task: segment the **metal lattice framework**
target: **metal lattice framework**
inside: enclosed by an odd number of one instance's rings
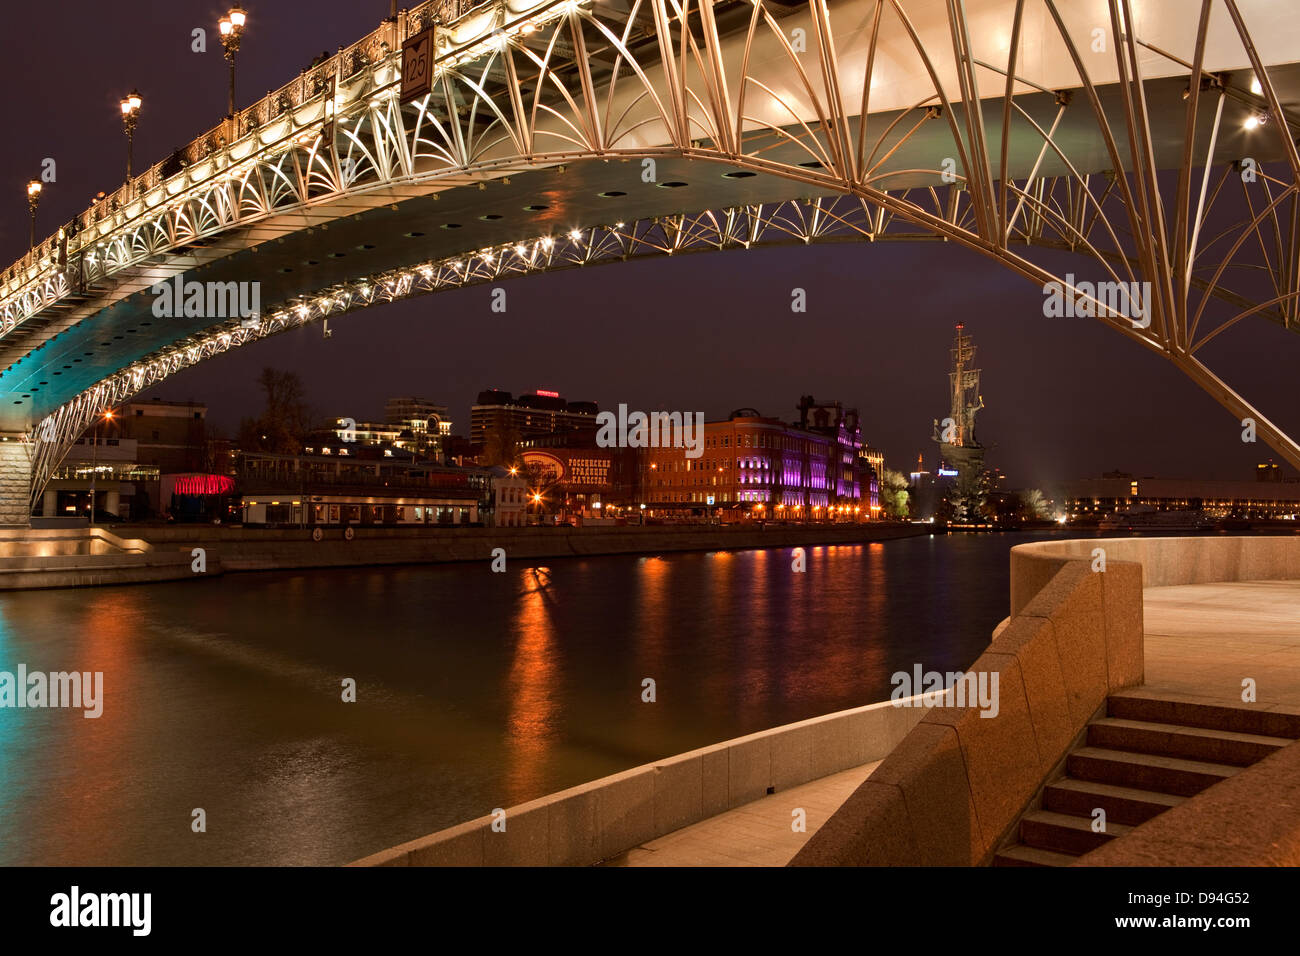
[[[54,466],[98,411],[210,356],[315,319],[410,295],[532,272],[643,256],[788,242],[937,238],[971,247],[1045,288],[1054,282],[1113,329],[1170,360],[1237,416],[1255,418],[1259,436],[1299,467],[1300,447],[1211,372],[1195,353],[1209,341],[1250,315],[1300,329],[1300,167],[1293,127],[1240,8],[1247,0],[1202,0],[1182,6],[1196,17],[1195,39],[1169,52],[1130,29],[1137,0],[1098,1],[1111,47],[1099,58],[1061,0],[994,0],[1007,29],[1003,58],[991,63],[962,0],[947,0],[943,24],[933,22],[933,4],[899,0],[818,0],[796,5],[768,0],[495,0],[473,7],[439,1],[404,14],[104,200],[0,276],[0,346],[32,321],[84,295],[106,294],[116,280],[248,226],[369,194],[380,204],[399,185],[435,193],[527,171],[613,158],[684,157],[782,181],[789,196],[822,196],[580,230],[577,236],[543,235],[325,289],[270,307],[250,329],[224,324],[171,345],[100,382],[33,426],[33,503]],[[1076,287],[1031,258],[1037,246],[1073,250],[1116,284],[1149,283],[1148,324],[1138,325],[1106,298]],[[433,93],[403,106],[398,99],[401,40],[438,23]],[[1228,117],[1245,110],[1261,118],[1258,154],[1269,159],[1249,176],[1215,149]],[[1176,151],[1156,132],[1151,102],[1172,81],[1185,89]],[[1227,44],[1248,70],[1210,72],[1206,57]],[[1051,62],[1052,78],[1024,75],[1031,24],[1040,62]],[[908,17],[912,6],[927,11],[924,24]]]

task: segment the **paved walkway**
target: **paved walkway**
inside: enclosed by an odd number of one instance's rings
[[[1300,706],[1300,581],[1259,581],[1149,588],[1144,592],[1145,686],[1154,691],[1165,691],[1242,705],[1242,679],[1253,678],[1257,688],[1257,706]]]
[[[837,773],[763,798],[684,828],[634,848],[605,864],[616,866],[785,866],[810,837],[869,775],[880,763],[875,762]],[[802,808],[806,813],[806,832],[794,832],[792,810]]]
[[[1256,681],[1258,706],[1300,707],[1300,581],[1260,581],[1149,588],[1144,592],[1145,666],[1146,688],[1240,705],[1244,677]],[[878,761],[822,778],[734,809],[640,845],[605,864],[620,866],[784,866],[878,765]],[[802,807],[806,812],[807,833],[792,832],[792,809]]]

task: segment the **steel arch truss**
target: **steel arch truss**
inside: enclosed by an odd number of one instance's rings
[[[790,194],[842,195],[864,224],[857,238],[891,238],[909,229],[967,245],[1045,287],[1065,280],[1032,260],[1028,247],[1060,247],[1085,255],[1114,283],[1148,283],[1147,324],[1137,325],[1111,300],[1065,285],[1069,297],[1131,339],[1168,358],[1236,415],[1255,418],[1259,435],[1298,467],[1300,447],[1217,378],[1195,354],[1205,343],[1252,314],[1300,329],[1300,159],[1287,114],[1235,0],[1203,0],[1193,5],[1197,29],[1189,48],[1165,52],[1135,33],[1132,0],[1106,0],[1112,49],[1102,58],[1085,56],[1088,38],[1070,34],[1062,0],[1005,0],[1010,38],[1005,62],[978,60],[964,3],[947,0],[943,42],[924,43],[909,10],[934,15],[930,0],[813,0],[796,8],[770,0],[496,0],[466,10],[449,3],[425,4],[384,27],[185,149],[183,170],[155,168],[79,218],[62,248],[54,239],[0,277],[0,341],[77,288],[92,288],[119,272],[277,215],[406,185],[438,190],[582,160],[666,156],[710,161],[790,181]],[[1154,52],[1187,80],[1180,156],[1158,155],[1150,102],[1156,78],[1144,77],[1142,56]],[[1274,162],[1248,182],[1242,169],[1214,163],[1225,113],[1245,104],[1268,121],[1259,131]],[[432,22],[438,23],[433,92],[404,106],[397,99],[400,42]],[[1031,19],[1047,26],[1074,72],[1070,83],[1044,86],[1021,63],[1022,34]],[[1227,76],[1204,70],[1212,12],[1223,12],[1251,74]],[[926,92],[905,108],[873,112],[873,82],[901,69],[929,80]],[[1072,154],[1060,125],[1068,113],[1084,116],[1106,159],[1087,168]],[[105,402],[146,366],[177,360],[173,348],[100,384]],[[878,56],[885,37],[902,38],[912,60],[899,64],[898,44]],[[1027,169],[1011,157],[1029,143],[1038,159]],[[803,202],[790,206],[816,218],[823,207]],[[563,237],[541,236],[522,245],[550,242],[563,248]],[[791,38],[793,22],[806,34],[806,49]],[[716,231],[728,243],[740,241],[727,225]],[[67,414],[69,429],[84,418],[84,410]],[[687,232],[703,220],[678,218]]]

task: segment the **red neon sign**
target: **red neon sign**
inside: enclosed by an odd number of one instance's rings
[[[212,475],[193,475],[177,477],[173,492],[178,495],[196,496],[207,495],[219,495],[233,493],[235,484],[234,480],[228,476]]]
[[[559,398],[560,396],[558,392],[549,390],[537,389],[535,394],[539,396],[546,397]]]

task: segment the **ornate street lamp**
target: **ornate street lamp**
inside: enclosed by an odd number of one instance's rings
[[[142,100],[138,91],[133,90],[128,96],[120,101],[123,125],[127,138],[127,157],[126,178],[129,185],[132,177],[133,139],[134,131],[142,104]]]
[[[35,225],[36,211],[39,203],[43,185],[37,180],[31,180],[26,186],[29,209],[30,225],[30,233],[29,250],[35,250]]]
[[[246,20],[246,14],[236,2],[228,13],[219,20],[219,29],[225,57],[229,63],[229,104],[228,115],[233,117],[235,113],[235,56],[239,49],[241,37]]]
[[[97,453],[99,441],[100,427],[101,423],[110,423],[113,419],[113,409],[107,409],[102,413],[102,417],[96,422],[92,445],[92,467],[90,489],[90,523],[92,527],[95,522],[96,484],[97,474]]]

